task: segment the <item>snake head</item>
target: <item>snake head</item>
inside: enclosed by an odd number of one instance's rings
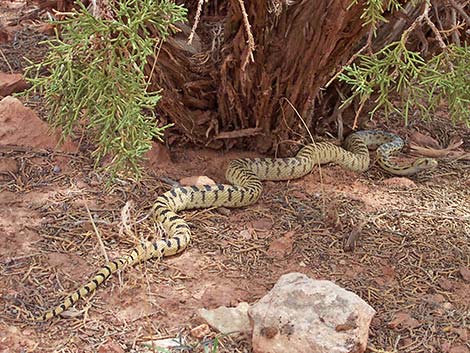
[[[431,158],[418,158],[417,160],[413,162],[413,167],[418,171],[419,171],[430,169],[435,169],[433,168],[437,167],[438,163],[435,159]]]

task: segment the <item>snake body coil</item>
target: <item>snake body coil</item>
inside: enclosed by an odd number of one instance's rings
[[[186,209],[217,207],[243,207],[256,202],[262,193],[262,180],[286,180],[299,178],[309,173],[316,164],[335,163],[348,169],[359,172],[365,171],[369,167],[370,161],[368,146],[378,144],[377,161],[383,169],[394,175],[410,175],[423,170],[434,168],[437,164],[435,160],[427,158],[417,159],[413,164],[406,166],[399,166],[390,161],[390,156],[401,149],[405,143],[400,137],[386,132],[369,130],[356,132],[347,138],[343,148],[327,142],[309,144],[302,148],[295,157],[273,159],[269,158],[239,159],[231,161],[226,172],[226,178],[232,185],[223,184],[181,187],[176,187],[157,198],[153,208],[156,220],[161,223],[167,234],[167,239],[154,242],[146,242],[136,247],[128,254],[105,264],[90,281],[66,297],[61,304],[37,317],[32,318],[36,321],[45,321],[57,316],[94,290],[114,273],[122,268],[155,258],[170,256],[182,252],[190,243],[190,229],[186,222],[176,213]]]

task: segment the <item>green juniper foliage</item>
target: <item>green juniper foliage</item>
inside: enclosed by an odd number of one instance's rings
[[[403,6],[400,0],[365,0],[361,2],[364,3],[364,10],[361,16],[364,25],[371,25],[374,35],[379,22],[387,22],[387,19],[383,15],[384,11],[397,11],[403,9]],[[414,6],[424,1],[422,0],[410,0],[405,2]],[[359,0],[352,0],[350,6],[351,7],[359,2]]]
[[[403,35],[400,41],[391,43],[372,55],[359,55],[355,63],[345,67],[338,79],[352,86],[352,95],[343,102],[343,106],[351,102],[354,98],[358,97],[362,103],[373,97],[375,105],[370,114],[374,114],[379,108],[384,109],[386,114],[393,110],[404,116],[406,123],[411,111],[418,110],[424,118],[430,118],[437,107],[443,101],[447,102],[451,118],[455,122],[462,121],[470,126],[470,49],[465,45],[461,46],[449,45],[441,52],[436,54],[430,60],[425,60],[420,53],[407,49],[406,44],[407,35]],[[371,24],[374,31],[377,22],[383,20],[382,13],[383,9],[401,9],[396,0],[385,1],[381,0],[368,0],[363,15],[366,24]],[[399,97],[398,102],[390,97]],[[420,1],[411,1],[416,4]]]
[[[113,156],[109,168],[113,176],[117,172],[127,170],[138,176],[140,172],[139,164],[145,152],[151,148],[151,142],[153,138],[161,139],[163,130],[167,127],[158,127],[158,122],[153,113],[155,107],[161,97],[159,92],[147,92],[149,78],[145,76],[144,69],[148,56],[155,56],[159,45],[170,33],[172,24],[185,19],[187,10],[170,0],[118,0],[110,2],[111,18],[96,18],[78,1],[79,9],[65,19],[54,23],[60,25],[61,33],[54,39],[46,42],[50,47],[48,55],[41,63],[31,65],[28,70],[33,91],[40,91],[44,96],[50,110],[49,121],[52,126],[62,129],[64,136],[71,135],[77,127],[85,129],[97,147],[93,152],[97,164],[105,155]],[[150,25],[158,30],[159,38],[154,38],[148,29]],[[49,76],[39,75],[46,68]]]
[[[401,4],[396,0],[389,1],[379,0],[365,0],[364,10],[361,16],[364,25],[371,25],[375,34],[377,23],[386,21],[386,19],[383,15],[384,9],[390,10],[394,9],[396,10],[401,8]],[[357,4],[360,0],[352,0],[350,7]]]
[[[371,112],[372,115],[381,107],[387,112],[394,111],[402,115],[407,122],[410,111],[417,109],[421,112],[424,118],[431,118],[433,113],[441,101],[447,101],[451,119],[455,122],[462,121],[470,126],[470,49],[466,46],[449,46],[447,51],[440,53],[427,61],[417,52],[407,50],[400,41],[390,44],[378,52],[370,56],[363,55],[359,56],[358,63],[348,66],[339,78],[353,87],[353,93],[343,104],[349,103],[353,98],[358,97],[363,102],[367,100],[372,96],[376,97],[374,101],[375,105]],[[394,91],[399,96],[399,101],[392,100],[391,95]]]

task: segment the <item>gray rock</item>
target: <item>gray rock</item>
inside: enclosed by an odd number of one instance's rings
[[[344,289],[329,281],[321,280],[313,280],[301,273],[291,273],[282,276],[269,293],[249,309],[248,313],[253,327],[253,352],[258,353],[360,353],[366,350],[370,322],[376,311],[355,294]]]

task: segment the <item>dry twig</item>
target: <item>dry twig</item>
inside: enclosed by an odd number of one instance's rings
[[[202,8],[205,0],[198,0],[198,4],[196,13],[193,26],[192,27],[190,34],[188,38],[188,44],[192,44],[192,41],[196,32],[200,19],[202,11]]]
[[[239,2],[243,18],[243,21],[246,32],[248,38],[247,43],[248,41],[248,47],[244,55],[245,57],[242,64],[241,70],[244,71],[247,65],[250,60],[254,63],[254,55],[253,55],[255,48],[255,43],[253,35],[251,31],[251,26],[249,22],[248,15],[246,11],[245,6],[243,0],[239,0]]]

